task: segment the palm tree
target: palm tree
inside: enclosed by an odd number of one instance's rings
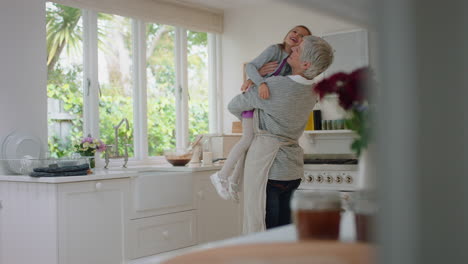
[[[72,52],[81,50],[81,42],[82,28],[79,24],[81,17],[81,9],[70,7],[48,2],[47,7],[46,23],[47,29],[47,63],[49,72],[53,70],[64,48],[67,47],[67,52],[71,53]]]

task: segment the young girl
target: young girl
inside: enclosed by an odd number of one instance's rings
[[[291,74],[290,66],[285,62],[291,52],[291,48],[299,45],[302,41],[303,36],[311,35],[310,30],[306,26],[299,25],[290,30],[285,37],[282,44],[275,44],[270,46],[251,62],[246,65],[246,72],[250,79],[243,83],[240,91],[244,92],[253,84],[257,85],[260,99],[269,99],[269,89],[264,80],[271,76],[281,75],[283,76]],[[239,175],[233,173],[235,167],[237,163],[241,159],[248,149],[254,137],[253,120],[253,110],[243,112],[242,117],[242,121],[243,133],[241,138],[237,144],[231,150],[221,170],[210,177],[212,182],[220,196],[224,199],[231,199],[238,202],[239,180]]]

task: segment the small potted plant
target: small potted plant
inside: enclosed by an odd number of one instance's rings
[[[104,151],[106,149],[106,145],[99,139],[94,138],[89,135],[88,136],[82,139],[80,143],[76,144],[75,147],[76,150],[81,156],[90,158],[89,159],[90,165],[91,168],[95,168],[95,153]]]

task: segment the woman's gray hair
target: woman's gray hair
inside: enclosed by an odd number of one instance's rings
[[[310,35],[303,37],[302,48],[300,60],[304,62],[310,62],[311,66],[303,72],[304,76],[308,79],[312,79],[323,72],[330,66],[333,61],[333,50],[329,43],[319,37]]]

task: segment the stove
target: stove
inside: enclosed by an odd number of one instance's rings
[[[333,130],[331,131],[305,131],[303,136],[300,138],[299,143],[304,150],[304,174],[299,189],[318,190],[332,190],[349,192],[350,191],[358,191],[363,184],[359,178],[358,167],[358,160],[350,148],[351,143],[356,135],[350,130]]]

